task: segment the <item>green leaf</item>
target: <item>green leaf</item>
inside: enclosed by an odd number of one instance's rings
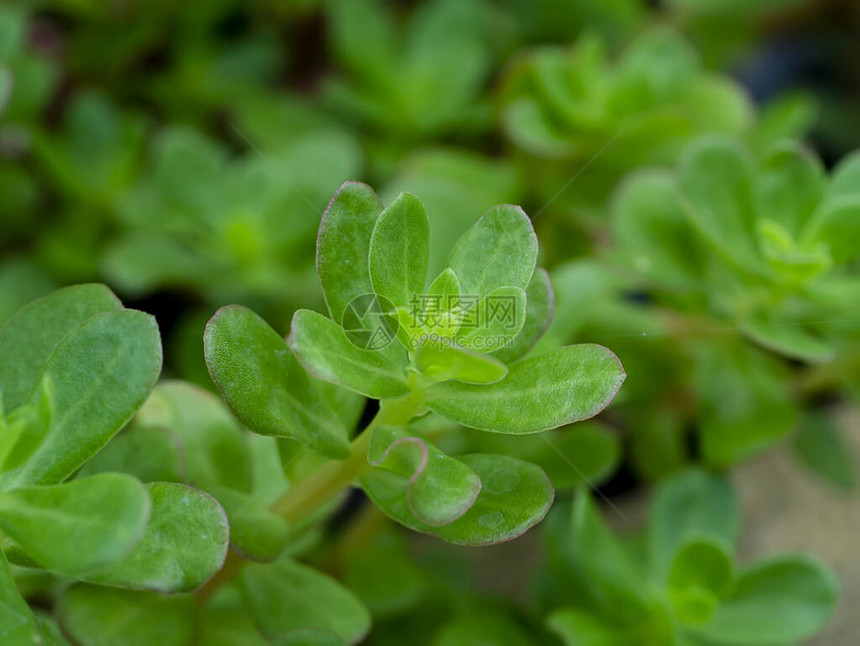
[[[637,273],[663,286],[690,289],[702,274],[701,248],[695,231],[691,226],[678,200],[678,183],[674,175],[665,170],[644,170],[631,173],[619,187],[612,204],[613,220],[613,232],[624,254],[624,261],[630,264]]]
[[[851,446],[840,433],[833,419],[826,415],[810,413],[802,417],[798,432],[794,439],[794,448],[803,463],[814,473],[828,483],[844,491],[853,491],[857,483],[857,467]]]
[[[711,617],[720,600],[728,595],[734,582],[734,567],[731,553],[722,541],[702,537],[689,540],[684,544],[675,556],[668,578],[669,595],[678,617],[683,623],[704,623]]]
[[[406,533],[391,526],[376,533],[352,555],[345,569],[344,580],[348,587],[353,590],[374,616],[394,615],[416,605],[420,600],[425,591],[426,585],[425,575],[412,560],[407,550],[405,538]]]
[[[388,516],[412,530],[434,535],[448,542],[465,545],[485,545],[511,540],[521,535],[541,520],[551,506],[554,494],[551,484],[541,469],[535,465],[508,456],[481,454],[458,456],[460,461],[477,474],[482,484],[481,491],[474,503],[465,514],[453,522],[436,527],[421,522],[410,510],[402,493],[407,485],[407,478],[397,473],[376,469],[361,477],[361,486],[376,505]]]
[[[299,310],[294,314],[289,340],[290,345],[308,371],[316,377],[339,385],[371,398],[380,399],[403,396],[411,391],[406,381],[405,358],[398,350],[395,344],[380,351],[364,349],[354,345],[337,323],[318,313],[308,310]]]
[[[26,601],[20,595],[4,555],[0,552],[0,637],[5,645],[14,646],[29,646],[46,643],[44,636]]]
[[[461,297],[460,308],[467,310],[459,312],[460,324],[456,334],[458,345],[477,352],[490,352],[500,347],[511,345],[525,323],[527,303],[526,292],[518,287],[501,287],[493,290],[481,299],[471,308],[464,308],[464,303]]]
[[[639,561],[621,540],[610,530],[588,490],[583,488],[577,491],[572,508],[570,531],[566,536],[563,555],[566,565],[577,572],[585,589],[585,598],[601,610],[623,618],[627,613],[637,617],[649,603],[645,576]]]
[[[185,449],[176,434],[162,427],[135,427],[122,431],[102,450],[86,463],[77,476],[79,477],[108,472],[120,472],[132,475],[144,482],[166,481],[177,482],[185,482]]]
[[[377,196],[369,186],[356,182],[345,182],[335,194],[322,217],[317,242],[317,269],[327,305],[333,321],[341,321],[347,305],[358,296],[374,293],[369,270],[369,247],[375,223],[382,210],[382,206]]]
[[[233,587],[221,592],[204,607],[198,610],[198,637],[194,644],[198,646],[264,646],[271,643],[262,636],[249,615],[242,606],[240,595],[237,588]]]
[[[791,321],[780,320],[772,315],[763,313],[758,315],[752,315],[741,324],[741,329],[746,336],[763,347],[795,359],[811,362],[827,362],[833,358],[834,351],[825,341],[806,330],[801,324]]]
[[[664,480],[658,487],[650,506],[647,531],[647,548],[652,574],[659,581],[665,581],[676,556],[688,539],[705,536],[714,536],[732,547],[738,537],[740,513],[735,495],[728,481],[723,477],[713,475],[701,470],[692,468]]]
[[[60,623],[64,632],[81,646],[187,646],[192,640],[194,629],[193,619],[194,601],[190,596],[182,595],[167,596],[149,592],[113,589],[84,584],[76,584],[66,591],[58,602],[57,611]]]
[[[732,593],[718,608],[710,622],[695,632],[706,638],[725,645],[772,644],[795,643],[812,635],[824,626],[834,611],[838,595],[838,586],[832,573],[817,561],[801,556],[785,556],[755,565],[741,575]]]
[[[581,422],[571,426],[539,434],[526,436],[497,434],[491,434],[475,431],[468,432],[470,450],[513,455],[538,465],[545,471],[556,489],[568,489],[584,484],[593,486],[611,476],[618,466],[622,455],[621,442],[618,434],[596,422]]]
[[[459,324],[459,318],[454,310],[460,301],[460,288],[459,279],[449,266],[441,272],[434,280],[429,287],[424,302],[419,304],[417,308],[410,308],[410,315],[408,329],[411,333],[422,333],[435,334],[446,337],[452,337],[456,331]]]
[[[301,629],[293,632],[272,642],[273,646],[345,646],[348,643],[332,632],[314,629]]]
[[[48,484],[64,480],[107,443],[126,423],[145,400],[161,370],[161,352],[158,329],[153,317],[133,310],[122,310],[97,315],[76,328],[59,344],[47,363],[44,374],[53,384],[54,413],[49,431],[25,463],[1,475],[0,482],[4,488],[29,484]]]
[[[782,439],[791,429],[797,417],[797,404],[787,391],[785,375],[782,365],[748,344],[731,344],[703,345],[697,349],[696,378],[697,389],[701,402],[698,416],[701,436],[701,445],[704,458],[710,466],[725,466],[758,453]]]
[[[400,427],[384,425],[373,429],[367,459],[372,466],[399,474],[405,478],[403,494],[409,510],[421,523],[434,526],[447,524],[461,517],[474,503],[481,489],[481,481],[475,473],[461,462],[446,455],[432,444],[418,437],[411,436]]]
[[[846,263],[856,259],[860,254],[860,246],[857,242],[860,237],[860,193],[848,196],[831,198],[823,203],[811,217],[806,234],[806,239],[810,241],[823,241],[828,245],[833,262],[838,265]]]
[[[396,306],[404,307],[413,303],[415,296],[424,293],[429,256],[429,220],[422,204],[416,197],[408,193],[401,193],[396,200],[382,211],[374,226],[369,249],[369,268],[374,292],[390,301]]]
[[[479,606],[448,622],[437,635],[433,641],[431,646],[537,646],[542,643],[542,635],[536,634],[530,626],[526,626],[513,608],[503,606],[499,608],[490,607],[485,609]]]
[[[840,197],[857,197],[860,192],[860,161],[860,152],[856,151],[842,158],[833,170],[831,175],[830,184],[827,189],[827,197],[826,201]]]
[[[278,557],[287,545],[290,535],[290,529],[286,521],[279,516],[268,511],[262,496],[255,496],[225,488],[218,487],[210,491],[223,506],[229,520],[231,548],[246,559],[262,562],[269,562]]]
[[[538,246],[537,238],[529,218],[519,206],[503,205],[494,207],[488,211],[458,240],[449,257],[449,264],[459,278],[462,294],[481,297],[500,287],[508,286],[526,288],[534,272]]]
[[[451,381],[437,384],[426,391],[427,407],[442,416],[467,426],[488,431],[506,433],[535,433],[586,419],[595,415],[606,407],[618,391],[625,378],[623,368],[615,355],[601,345],[583,344],[562,348],[518,361],[510,366],[508,375],[499,382],[484,387]]]
[[[433,381],[443,381],[451,379],[470,384],[490,384],[500,381],[508,372],[508,368],[495,358],[447,344],[442,340],[433,341],[431,340],[419,346],[415,354],[415,364],[425,377]]]
[[[566,646],[627,646],[635,637],[618,628],[613,622],[606,622],[594,614],[586,611],[569,608],[557,610],[547,620],[547,626],[563,639]]]
[[[798,143],[780,143],[771,149],[765,156],[761,163],[761,167],[755,179],[754,190],[755,213],[758,219],[768,219],[778,222],[794,237],[799,236],[824,194],[826,175],[821,162],[811,153],[802,148]]]
[[[147,486],[152,502],[151,516],[142,538],[126,557],[85,580],[106,585],[164,592],[187,592],[198,588],[220,569],[226,556],[229,538],[229,529],[226,515],[220,504],[208,494],[184,485],[173,483],[152,483]]]
[[[536,268],[526,289],[526,310],[524,324],[514,338],[513,342],[510,346],[494,351],[492,356],[505,363],[511,363],[527,354],[534,346],[547,330],[554,316],[555,304],[555,297],[548,273],[543,268]]]
[[[752,204],[752,175],[753,163],[746,150],[732,140],[708,138],[695,144],[688,149],[680,163],[680,190],[685,211],[698,228],[723,255],[747,271],[758,271],[760,264],[760,258],[755,235],[755,214]]]
[[[0,529],[40,566],[49,570],[70,576],[87,574],[128,554],[141,537],[150,514],[150,502],[146,492],[138,480],[124,474],[105,473],[59,485],[24,487],[0,494]]]
[[[370,628],[370,615],[355,596],[335,580],[313,569],[289,559],[282,559],[274,563],[265,565],[251,564],[245,567],[240,575],[241,586],[246,604],[255,621],[265,636],[272,640],[287,637],[293,632],[304,629],[314,629],[332,632],[348,643],[356,643],[364,637]]]
[[[48,362],[64,338],[79,325],[98,314],[122,309],[121,303],[106,286],[98,284],[88,284],[64,288],[29,304],[10,317],[0,328],[0,354],[3,358],[0,368],[0,389],[5,410],[10,411],[24,404],[39,383]]]
[[[397,52],[394,26],[391,22],[391,17],[377,1],[370,1],[361,3],[337,2],[328,4],[330,19],[329,26],[330,32],[329,37],[335,54],[344,64],[357,73],[380,82],[387,81],[385,74],[397,63]]]
[[[248,436],[218,397],[192,384],[175,380],[163,380],[156,387],[135,418],[134,424],[139,427],[162,427],[170,430],[179,440],[184,452],[183,469],[188,478],[181,481],[207,491],[216,486],[228,487],[240,491],[250,491],[251,475]]]
[[[229,306],[220,309],[208,323],[204,337],[204,352],[212,378],[227,403],[242,423],[256,433],[292,438],[329,457],[346,458],[349,452],[347,433],[339,418],[321,395],[283,339],[256,314],[242,306]]]

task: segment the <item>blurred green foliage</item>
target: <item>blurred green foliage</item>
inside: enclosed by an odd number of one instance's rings
[[[0,504],[5,562],[0,570],[0,631],[8,643],[143,644],[344,644],[367,637],[367,643],[445,646],[556,644],[786,644],[799,642],[821,628],[835,603],[835,587],[827,571],[807,557],[781,557],[748,567],[735,564],[739,512],[724,471],[784,443],[821,486],[852,496],[858,469],[842,418],[860,398],[860,176],[856,30],[860,16],[851,0],[664,0],[326,0],[174,2],[163,0],[11,0],[0,5],[0,325],[32,300],[76,283],[103,282],[133,307],[157,314],[164,344],[166,378],[143,403],[152,330],[131,332],[142,345],[115,353],[130,401],[96,388],[87,415],[77,416],[71,384],[46,380],[26,402],[5,377],[8,366],[46,364],[25,354],[27,326],[0,328],[0,470],[8,480]],[[371,182],[387,207],[404,191],[416,195],[429,215],[429,278],[449,265],[448,249],[494,204],[519,204],[531,216],[554,293],[530,319],[552,318],[534,353],[574,343],[605,344],[619,356],[628,378],[613,404],[596,420],[523,437],[478,432],[431,413],[408,427],[443,462],[473,452],[526,461],[547,474],[561,503],[542,527],[547,551],[535,583],[501,599],[485,593],[470,575],[479,556],[412,539],[370,507],[335,515],[341,497],[321,507],[299,528],[270,511],[275,499],[328,464],[316,445],[248,433],[218,400],[203,358],[204,323],[222,305],[244,304],[270,323],[277,343],[298,308],[325,311],[313,253],[321,213],[345,179]],[[29,530],[34,509],[64,504],[64,488],[93,481],[81,517],[92,520],[114,497],[161,506],[143,547],[176,557],[150,572],[133,558],[111,561],[124,542],[98,542],[90,564],[115,563],[100,575],[75,571],[76,560]],[[186,489],[214,538],[225,510],[234,551],[257,562],[201,605],[186,593],[215,571],[226,541],[188,543],[175,508]],[[602,493],[657,482],[646,530],[621,536],[608,529],[597,508]],[[49,445],[38,458],[57,470],[32,483],[13,469],[34,456],[48,424],[69,412],[69,428],[103,438],[55,465],[61,451]],[[354,437],[366,403],[316,379],[294,398],[312,393],[337,413],[341,444]],[[119,305],[90,292],[68,320],[80,322]],[[61,339],[72,329],[36,318],[27,325]],[[102,479],[116,471],[148,484],[143,489]],[[104,354],[79,367],[92,380]],[[529,308],[542,301],[530,284]]]

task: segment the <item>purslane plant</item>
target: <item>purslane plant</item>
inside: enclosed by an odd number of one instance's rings
[[[737,566],[735,553],[741,514],[729,480],[692,468],[662,482],[653,497],[645,530],[634,537],[618,537],[610,530],[589,494],[581,490],[568,514],[552,517],[548,534],[549,567],[543,575],[541,595],[550,612],[547,624],[568,644],[651,644],[665,646],[706,646],[797,644],[822,629],[835,609],[838,591],[834,575],[819,562],[806,556],[787,554]]]
[[[619,361],[608,349],[594,345],[571,346],[522,359],[541,334],[551,315],[551,289],[545,273],[535,269],[537,243],[529,218],[516,206],[493,207],[461,237],[449,256],[449,266],[428,283],[426,275],[430,223],[419,200],[404,193],[384,209],[370,187],[346,182],[333,198],[321,221],[317,247],[317,267],[331,318],[306,309],[295,313],[288,344],[251,311],[235,305],[218,311],[205,334],[205,353],[213,379],[240,420],[254,432],[292,439],[330,459],[316,472],[297,484],[272,508],[297,524],[356,480],[378,507],[400,524],[462,544],[485,544],[515,537],[541,519],[552,501],[552,490],[540,468],[508,456],[479,454],[452,458],[439,451],[429,439],[408,430],[412,419],[430,413],[484,431],[513,434],[536,433],[596,415],[614,396],[625,377]],[[381,402],[372,424],[351,441],[331,405],[308,374]],[[506,304],[506,319],[467,325],[467,319],[488,313],[496,301]],[[540,306],[527,309],[529,299]],[[493,346],[503,338],[507,347]]]
[[[556,161],[528,165],[525,170],[546,201],[581,164],[589,164],[589,181],[564,197],[579,209],[600,211],[608,192],[625,173],[641,164],[672,163],[685,143],[697,135],[712,132],[744,133],[753,124],[753,106],[742,88],[727,78],[705,71],[694,48],[677,32],[665,28],[648,31],[627,47],[617,60],[611,62],[602,39],[593,34],[584,34],[572,48],[544,47],[522,57],[509,69],[500,92],[500,123],[509,140],[533,158]]]
[[[131,418],[147,397],[161,371],[161,350],[158,329],[152,316],[126,308],[102,285],[84,285],[60,290],[23,308],[0,328],[2,406],[0,422],[0,527],[3,534],[0,581],[5,610],[1,618],[4,644],[54,643],[49,619],[36,619],[18,595],[7,563],[43,570],[63,579],[106,586],[170,592],[189,591],[199,586],[221,566],[226,554],[229,529],[223,509],[210,495],[174,481],[146,481],[115,469],[88,471],[88,463]]]
[[[808,362],[828,361],[851,328],[850,311],[860,289],[860,281],[851,265],[860,255],[860,161],[856,155],[842,160],[829,177],[818,159],[795,142],[781,142],[757,158],[738,141],[711,137],[689,146],[675,171],[642,171],[632,176],[621,188],[615,202],[615,236],[635,270],[662,294],[671,295],[681,303],[704,303],[717,319],[739,327],[754,342],[788,357]]]

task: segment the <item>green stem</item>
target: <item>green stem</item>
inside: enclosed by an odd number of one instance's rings
[[[370,423],[351,443],[350,456],[344,460],[330,460],[310,476],[289,489],[272,505],[271,511],[287,520],[293,526],[301,525],[317,510],[334,500],[369,468],[367,453],[373,428],[383,424],[405,425],[410,421],[421,406],[423,398],[421,389],[417,389],[404,398],[380,401],[380,410]],[[205,601],[219,588],[233,579],[246,562],[232,552],[228,556],[226,566],[196,593],[198,601]]]

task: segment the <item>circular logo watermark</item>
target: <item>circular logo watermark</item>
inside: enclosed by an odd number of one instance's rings
[[[351,300],[346,307],[342,316],[341,324],[349,340],[355,345],[363,349],[372,350],[378,350],[384,348],[395,339],[399,326],[393,304],[385,298],[376,294],[362,294]]]

